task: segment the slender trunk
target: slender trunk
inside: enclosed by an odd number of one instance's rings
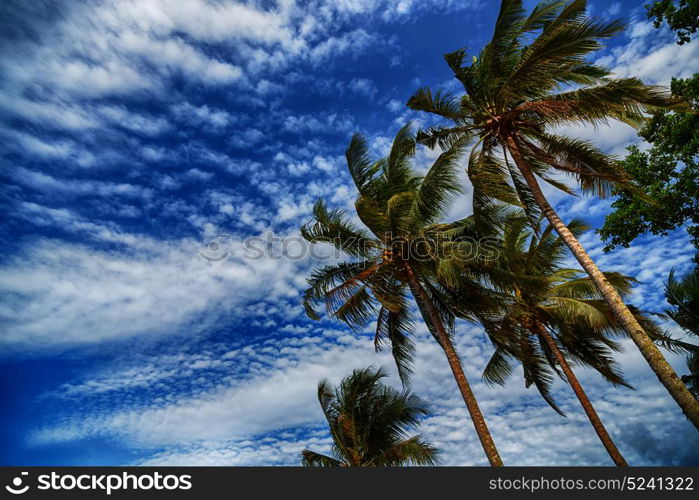
[[[430,321],[434,327],[444,351],[453,374],[469,413],[480,441],[489,461],[492,466],[503,466],[503,464],[479,406],[464,372],[459,358],[444,327],[436,307],[432,304],[410,265],[406,264],[405,266],[412,292],[427,308]]]
[[[616,446],[603,424],[574,373],[559,348],[556,341],[549,333],[541,322],[535,318],[535,331],[546,343],[553,353],[555,358],[562,369],[569,383],[580,402],[593,427],[613,461],[618,466],[627,466],[628,464]]]
[[[660,381],[665,387],[692,423],[699,429],[699,402],[691,393],[638,322],[621,298],[615,288],[610,284],[582,246],[553,209],[546,199],[534,175],[529,166],[522,156],[517,143],[512,136],[507,138],[507,146],[514,160],[533,194],[535,200],[544,215],[567,245],[577,260],[593,281],[612,311],[616,319],[628,333]]]

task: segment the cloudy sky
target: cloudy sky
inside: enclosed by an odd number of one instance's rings
[[[232,465],[297,464],[301,448],[328,451],[330,442],[315,396],[316,383],[325,376],[336,382],[356,367],[384,365],[398,384],[391,359],[373,352],[370,329],[358,335],[328,318],[316,323],[305,318],[299,299],[309,271],[333,258],[325,249],[299,257],[298,228],[319,196],[334,206],[351,208],[354,193],[341,156],[353,131],[366,132],[377,155],[385,151],[392,135],[409,119],[422,126],[430,118],[407,110],[403,103],[421,85],[456,89],[441,54],[465,46],[476,52],[489,38],[497,3],[489,0],[296,0],[234,2],[195,0],[5,1],[0,4],[0,173],[2,214],[0,273],[0,380],[2,396],[0,463],[17,465],[200,464]],[[478,326],[460,325],[457,346],[506,465],[606,465],[611,463],[566,385],[558,382],[555,393],[568,418],[552,412],[515,372],[507,387],[488,387],[479,377],[491,350]],[[622,452],[632,464],[699,464],[699,439],[631,344],[618,358],[634,390],[609,387],[596,374],[579,369],[580,378]],[[639,1],[593,1],[589,8],[595,16],[629,18],[629,29],[597,56],[618,75],[637,75],[650,83],[667,84],[672,76],[686,76],[699,70],[699,41],[678,48],[669,32],[652,28]],[[421,429],[444,452],[446,464],[467,465],[486,463],[445,361],[423,327],[418,327],[414,390],[432,403],[432,413]],[[664,308],[662,285],[671,268],[686,270],[693,254],[685,231],[679,230],[666,237],[641,237],[632,247],[606,254],[593,232],[582,239],[602,268],[632,274],[640,280],[632,302],[654,312]],[[599,228],[610,202],[549,192],[564,217],[580,216]],[[614,123],[609,129],[566,129],[619,155],[637,139],[632,128]],[[265,256],[253,259],[245,238],[266,242]],[[467,195],[452,208],[454,217],[470,212]],[[417,159],[425,166],[435,154],[419,150]],[[680,373],[685,371],[683,359],[669,356]]]

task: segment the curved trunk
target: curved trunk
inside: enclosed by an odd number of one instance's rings
[[[420,301],[425,304],[428,310],[429,318],[435,329],[440,342],[442,346],[455,379],[470,415],[479,439],[491,465],[492,466],[503,466],[503,464],[474,394],[462,368],[460,360],[443,325],[435,306],[430,300],[409,264],[405,265],[411,290]]]
[[[588,398],[585,392],[554,339],[539,320],[535,319],[534,321],[536,332],[546,343],[551,350],[555,358],[565,374],[566,378],[579,400],[593,427],[613,461],[618,466],[627,466],[628,464],[616,446]]]
[[[529,166],[522,156],[517,143],[512,137],[508,137],[507,146],[519,170],[523,176],[543,214],[564,241],[580,264],[593,281],[612,311],[615,317],[628,333],[660,381],[665,387],[692,423],[699,429],[699,402],[691,393],[638,322],[621,298],[615,288],[610,284],[579,242],[563,222],[546,199],[534,175]]]

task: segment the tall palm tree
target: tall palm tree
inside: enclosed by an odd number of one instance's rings
[[[333,390],[326,379],[318,384],[318,400],[328,423],[333,441],[333,457],[306,449],[301,452],[303,466],[386,466],[419,465],[435,465],[439,463],[439,451],[419,435],[408,437],[409,433],[418,427],[420,417],[427,415],[428,411],[425,401],[407,391],[399,392],[382,384],[381,379],[387,375],[382,370],[366,369],[353,371],[352,375],[344,378],[339,386]]]
[[[555,127],[572,124],[597,125],[613,118],[638,127],[645,119],[644,112],[656,109],[682,106],[661,88],[644,85],[638,78],[609,79],[607,69],[588,63],[586,57],[602,47],[601,42],[621,31],[624,25],[619,21],[605,22],[586,16],[586,0],[562,1],[543,0],[528,16],[520,0],[503,0],[491,41],[466,65],[466,50],[459,50],[444,57],[466,92],[460,99],[450,94],[422,88],[407,102],[411,108],[437,114],[451,121],[453,126],[430,129],[418,135],[418,140],[432,147],[438,144],[445,149],[456,141],[475,140],[467,171],[474,188],[474,213],[483,212],[492,198],[522,207],[533,223],[543,214],[563,240],[592,280],[617,319],[631,337],[659,379],[691,421],[699,428],[699,405],[621,298],[547,200],[536,177],[571,194],[570,188],[554,179],[551,174],[561,173],[574,177],[584,191],[606,196],[615,184],[629,187],[629,180],[620,163],[587,142],[557,134]]]
[[[548,390],[554,374],[560,374],[559,368],[576,395],[597,434],[616,465],[624,467],[627,463],[607,431],[571,367],[568,359],[593,368],[614,385],[627,385],[616,369],[611,352],[619,347],[609,336],[625,334],[588,276],[580,276],[580,270],[561,267],[565,256],[565,245],[560,237],[555,237],[550,226],[538,236],[526,230],[526,219],[515,214],[505,220],[499,257],[503,262],[502,268],[509,268],[513,278],[507,286],[498,290],[504,293],[502,316],[483,320],[484,327],[497,348],[484,371],[484,378],[489,382],[503,384],[512,371],[510,362],[513,358],[522,364],[527,385],[534,384],[551,407],[563,415]],[[604,273],[607,279],[623,297],[629,294],[634,279],[615,273]],[[636,314],[644,326],[659,337],[664,338],[663,333],[647,317]],[[572,233],[578,236],[587,228],[578,219],[567,224]],[[524,275],[528,280],[518,279]]]
[[[479,438],[491,465],[500,466],[502,462],[451,340],[456,315],[468,317],[470,313],[461,303],[473,307],[484,302],[475,284],[461,295],[473,295],[455,301],[435,279],[440,237],[445,226],[436,223],[453,195],[459,192],[456,167],[463,148],[458,144],[440,155],[424,176],[418,174],[410,165],[415,149],[415,139],[408,124],[396,134],[388,157],[375,161],[370,160],[366,140],[360,135],[354,136],[346,152],[349,170],[359,193],[355,205],[357,215],[370,232],[359,229],[339,210],[328,210],[321,200],[314,206],[314,220],[302,227],[301,233],[309,242],[329,242],[355,259],[316,270],[308,280],[310,287],[305,293],[304,304],[310,318],[319,319],[315,306],[324,304],[329,314],[360,331],[376,318],[375,346],[379,348],[389,343],[402,380],[406,381],[411,371],[411,362],[414,346],[411,339],[412,321],[406,295],[407,289],[411,292],[429,330],[442,348],[475,427]]]

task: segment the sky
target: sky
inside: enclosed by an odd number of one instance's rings
[[[315,323],[304,316],[300,298],[311,270],[338,258],[325,247],[311,251],[300,243],[298,230],[318,198],[351,211],[355,193],[342,156],[353,132],[364,132],[375,155],[385,153],[395,132],[410,119],[418,127],[430,125],[431,117],[408,110],[403,103],[422,85],[459,91],[441,55],[465,46],[474,54],[489,40],[498,2],[482,0],[288,0],[274,1],[76,0],[71,2],[6,0],[0,3],[0,245],[0,380],[3,408],[0,418],[0,464],[13,465],[298,465],[302,448],[328,453],[331,441],[316,399],[316,384],[324,377],[336,382],[356,368],[382,365],[390,373],[389,383],[400,386],[390,356],[373,351],[371,326],[358,334],[329,317]],[[506,387],[489,387],[480,377],[492,349],[478,325],[460,324],[455,342],[504,462],[509,465],[611,465],[609,458],[568,387],[559,380],[553,392],[567,417],[558,416],[515,372]],[[612,387],[591,371],[575,368],[589,396],[626,459],[634,465],[699,465],[699,436],[660,385],[632,343],[617,358],[634,390]],[[647,83],[667,85],[673,76],[687,76],[699,70],[699,42],[677,46],[670,31],[652,28],[640,1],[596,2],[589,2],[591,15],[627,18],[630,26],[594,58],[619,76],[639,75]],[[446,465],[487,464],[442,353],[420,323],[412,389],[430,402],[431,410],[420,431],[441,450]],[[646,236],[608,254],[593,231],[581,240],[603,270],[622,272],[639,278],[631,302],[651,312],[664,309],[663,283],[671,269],[687,270],[693,253],[686,231],[679,229],[666,236]],[[600,227],[612,201],[546,190],[563,218],[582,217],[593,227]],[[568,127],[563,132],[592,141],[617,156],[639,139],[629,126],[613,123],[600,129]],[[467,179],[465,195],[454,202],[450,218],[470,214]],[[426,168],[438,153],[419,149],[415,161]],[[687,372],[682,357],[667,355],[680,374]]]

